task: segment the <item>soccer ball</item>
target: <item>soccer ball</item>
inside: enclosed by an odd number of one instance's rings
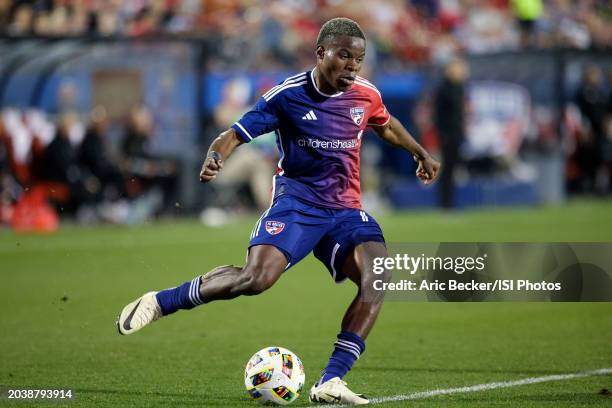
[[[305,374],[303,364],[297,355],[285,348],[272,346],[264,348],[253,355],[247,364],[245,371],[245,384],[247,391],[251,397],[262,404],[287,405],[296,400],[299,396],[305,382]]]

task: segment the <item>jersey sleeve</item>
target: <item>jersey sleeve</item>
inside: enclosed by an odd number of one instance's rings
[[[383,126],[387,124],[390,119],[390,115],[385,106],[379,93],[377,91],[373,96],[373,101],[371,109],[371,113],[368,119],[367,125],[379,126]]]
[[[239,136],[247,143],[259,136],[273,131],[277,129],[279,125],[278,115],[275,102],[267,101],[262,97],[252,109],[243,115],[241,119],[234,123],[231,127],[235,129]]]

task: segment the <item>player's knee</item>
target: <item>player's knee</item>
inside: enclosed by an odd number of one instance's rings
[[[387,283],[391,281],[392,275],[392,271],[385,268],[380,274],[376,274],[372,271],[371,275],[372,277],[371,281],[378,280],[383,281],[381,282]]]
[[[367,289],[373,286],[375,282],[380,283],[387,283],[391,281],[392,276],[392,272],[386,269],[380,270],[376,270],[371,267],[366,267],[361,274],[361,278],[360,281],[356,282],[359,288],[363,290]]]
[[[245,295],[257,295],[263,292],[268,289],[273,285],[273,281],[265,277],[256,276],[250,275],[247,279],[245,283]]]
[[[276,274],[269,270],[267,270],[262,266],[256,265],[245,268],[243,280],[244,292],[247,295],[256,295],[261,293],[273,286],[277,279]]]
[[[257,295],[263,292],[267,289],[264,284],[261,280],[253,276],[249,276],[248,280],[246,281],[244,294],[248,296],[252,296]]]
[[[361,275],[361,279],[358,283],[359,293],[364,298],[376,309],[377,309],[384,300],[384,296],[385,292],[380,290],[380,287],[385,283],[392,281],[392,271],[385,269],[376,271],[371,267],[365,267]]]

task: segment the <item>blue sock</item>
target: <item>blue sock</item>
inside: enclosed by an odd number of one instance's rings
[[[164,290],[157,293],[156,297],[164,316],[174,313],[181,309],[191,309],[203,303],[200,296],[199,290],[201,275],[177,287]]]
[[[342,379],[351,368],[355,362],[365,350],[365,342],[361,337],[353,333],[345,331],[343,331],[337,336],[337,340],[334,345],[335,347],[328,364],[322,374],[322,376],[318,383],[321,384],[335,377]]]

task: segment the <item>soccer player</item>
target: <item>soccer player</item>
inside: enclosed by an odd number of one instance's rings
[[[271,287],[283,273],[313,251],[315,256],[323,262],[336,282],[349,279],[357,285],[357,294],[345,314],[328,364],[319,380],[310,390],[310,400],[319,403],[367,404],[367,398],[350,390],[342,379],[365,350],[365,341],[379,313],[384,295],[372,293],[372,281],[382,278],[372,272],[374,258],[387,256],[383,234],[377,222],[361,208],[360,191],[359,155],[363,133],[369,126],[384,140],[410,153],[419,164],[415,175],[428,185],[436,178],[440,165],[414,140],[397,119],[388,113],[375,86],[358,75],[364,59],[366,44],[364,33],[356,22],[345,18],[335,18],[325,23],[319,33],[316,46],[317,65],[313,70],[290,77],[264,94],[250,111],[212,142],[199,177],[202,182],[211,182],[223,168],[223,163],[237,147],[271,131],[276,132],[280,158],[274,180],[272,204],[256,223],[251,234],[246,265],[241,267],[223,265],[176,287],[146,294],[124,307],[117,322],[119,332],[127,336],[163,316],[221,299],[231,299],[241,295],[256,295]]]

